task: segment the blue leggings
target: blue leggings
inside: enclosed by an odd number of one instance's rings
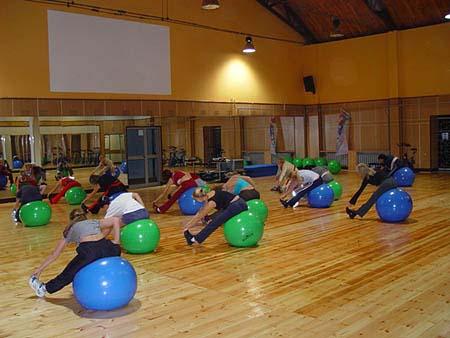
[[[287,201],[287,204],[292,207],[303,197],[307,195],[309,192],[323,184],[323,181],[321,177],[317,178],[312,184],[300,190],[296,190],[296,195]]]
[[[248,209],[246,202],[242,199],[240,197],[237,201],[230,203],[228,207],[224,209],[217,212],[214,217],[198,234],[194,236],[196,242],[201,243],[215,231],[221,225],[234,216]]]

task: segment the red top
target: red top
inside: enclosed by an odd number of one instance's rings
[[[61,182],[61,186],[65,186],[69,184],[70,183],[75,182],[77,181],[69,177],[64,177],[59,181]]]
[[[179,185],[178,181],[185,176],[185,173],[181,171],[174,171],[171,178],[173,181],[175,185],[179,186],[180,184]],[[193,180],[195,180],[199,178],[199,176],[195,174],[192,173],[190,174]]]

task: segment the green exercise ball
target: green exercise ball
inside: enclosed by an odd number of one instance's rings
[[[255,199],[247,201],[248,208],[248,212],[249,211],[259,217],[263,224],[265,222],[268,216],[268,209],[266,205],[262,200],[258,199]]]
[[[342,187],[340,183],[334,180],[330,182],[329,181],[328,186],[333,190],[334,196],[334,200],[339,200],[342,195]]]
[[[52,212],[51,207],[46,203],[42,201],[34,201],[26,204],[21,207],[19,212],[19,216],[21,221],[25,226],[29,227],[42,226],[48,224],[51,218]]]
[[[249,247],[256,246],[263,235],[264,227],[263,223],[260,218],[251,212],[247,210],[233,217],[226,222],[224,226],[224,233],[226,241],[232,246],[237,247]]]
[[[315,159],[309,158],[308,157],[303,159],[303,168],[311,168],[316,166],[316,164],[314,160]]]
[[[328,162],[328,167],[329,171],[333,174],[338,174],[340,172],[341,168],[341,167],[340,163],[336,160],[332,160]]]
[[[292,162],[292,165],[293,163],[295,167],[299,169],[303,167],[303,160],[300,158],[294,158]]]
[[[318,158],[315,160],[316,166],[327,166],[328,162],[326,158],[320,158],[322,157]]]
[[[284,156],[284,160],[290,163],[294,162],[293,161],[293,160],[290,156],[286,156],[285,158]]]
[[[17,185],[13,183],[12,185],[11,183],[10,190],[10,192],[13,193],[11,194],[15,196],[17,192]]]
[[[210,192],[211,190],[211,188],[207,185],[205,185],[201,187],[206,193]]]
[[[71,188],[65,193],[65,200],[71,205],[77,205],[81,203],[86,197],[86,193],[83,188],[79,187],[80,186],[76,186]]]
[[[124,250],[132,254],[142,254],[151,252],[155,250],[159,243],[160,239],[160,231],[156,223],[149,219],[142,219],[131,223],[125,226],[121,231],[121,244]]]

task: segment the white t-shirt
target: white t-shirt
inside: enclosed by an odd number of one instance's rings
[[[315,172],[311,170],[298,170],[297,175],[302,178],[303,178],[303,185],[309,185],[311,184],[321,176]]]
[[[118,196],[110,203],[106,213],[105,218],[112,217],[120,217],[125,214],[133,212],[137,210],[144,209],[142,205],[132,197],[132,192],[123,193]]]

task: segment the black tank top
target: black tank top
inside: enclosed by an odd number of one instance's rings
[[[233,194],[226,191],[219,190],[221,191],[215,191],[215,195],[207,200],[209,201],[213,201],[216,205],[216,209],[219,210],[226,209],[234,198],[237,196]]]

